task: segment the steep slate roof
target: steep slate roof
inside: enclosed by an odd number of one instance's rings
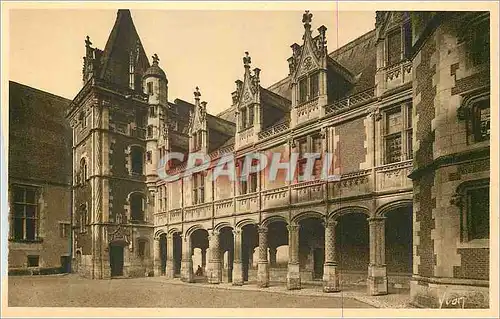
[[[65,120],[65,113],[71,101],[56,95],[15,82],[9,80],[9,178],[38,181],[49,183],[70,185],[72,173],[72,132],[69,122]]]
[[[135,58],[137,62],[135,72],[136,72],[135,89],[142,92],[142,75],[150,66],[150,65],[136,29],[132,20],[130,10],[120,9],[117,13],[117,17],[103,52],[102,51],[100,78],[117,85],[124,87],[128,87],[129,83],[129,74],[130,52],[132,51],[139,55]]]

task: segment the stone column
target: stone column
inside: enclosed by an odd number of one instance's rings
[[[337,221],[326,220],[325,225],[325,260],[324,264],[323,285],[323,292],[336,292],[340,291],[339,276],[338,268],[337,267],[335,230],[336,230]]]
[[[269,272],[267,256],[268,244],[267,233],[268,235],[268,229],[264,227],[259,227],[258,231],[259,235],[259,253],[258,268],[257,273],[258,287],[265,288],[269,286]]]
[[[237,229],[238,230],[233,230],[234,238],[234,255],[232,275],[232,285],[239,286],[243,285],[243,278],[242,255],[242,249],[241,230]]]
[[[209,244],[210,254],[210,258],[209,262],[210,264],[209,271],[207,274],[208,282],[212,284],[219,284],[222,280],[221,258],[220,257],[220,243],[219,232],[214,230],[210,238]]]
[[[272,247],[270,248],[269,249],[269,262],[270,268],[276,267],[276,263],[277,263],[276,259],[277,253],[277,249],[276,247]]]
[[[154,269],[154,277],[161,276],[161,249],[160,244],[161,242],[159,236],[158,238],[154,238],[153,257],[154,257],[153,261]]]
[[[183,235],[182,237],[183,241],[182,253],[181,270],[181,280],[187,282],[193,282],[194,278],[192,260],[191,238],[187,235]]]
[[[373,217],[368,219],[369,224],[370,246],[370,261],[368,269],[368,275],[367,284],[368,294],[373,295],[384,295],[388,293],[388,287],[387,274],[385,260],[385,217]]]
[[[300,268],[299,259],[299,225],[288,225],[289,239],[289,257],[287,279],[287,289],[292,290],[301,288]]]
[[[167,234],[166,246],[166,258],[167,256],[166,263],[166,277],[169,279],[173,279],[175,275],[174,272],[174,260],[173,251],[174,247],[173,234]]]

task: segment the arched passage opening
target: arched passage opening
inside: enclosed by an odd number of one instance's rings
[[[204,229],[196,229],[191,235],[192,260],[193,270],[196,279],[202,279],[202,280],[206,278],[207,250],[209,246],[208,235],[208,231]]]
[[[173,248],[172,252],[173,260],[173,273],[174,277],[180,277],[181,272],[182,250],[182,243],[181,232],[176,232],[172,234]]]
[[[225,282],[232,282],[232,275],[234,255],[234,238],[233,229],[228,226],[224,226],[220,231],[220,245],[222,260],[222,280]]]
[[[366,280],[366,273],[368,268],[370,251],[369,242],[369,228],[366,214],[359,212],[350,212],[340,216],[337,220],[337,224],[335,234],[336,240],[337,262],[340,267],[342,275],[342,281],[347,284]]]
[[[247,224],[241,228],[242,234],[241,242],[242,246],[241,257],[242,261],[243,281],[250,281],[250,272],[253,267],[253,253],[255,248],[258,244],[258,235],[257,228],[255,224]],[[252,281],[257,278],[252,277]]]
[[[321,280],[323,275],[324,256],[325,230],[323,224],[323,219],[318,217],[308,217],[299,221],[299,259],[300,269],[303,274],[303,279],[307,281],[317,279]]]
[[[288,239],[288,234],[287,223],[283,220],[277,219],[267,223],[268,249],[269,279],[270,281],[279,282],[286,282],[287,270],[287,266],[289,258]],[[259,254],[258,247],[255,251],[255,263],[258,263]]]
[[[408,285],[409,278],[412,272],[413,257],[412,246],[413,233],[412,208],[411,204],[391,209],[385,213],[385,258],[389,280],[394,284]]]
[[[161,267],[161,274],[162,276],[166,274],[167,254],[167,235],[164,233],[159,236],[160,253]]]

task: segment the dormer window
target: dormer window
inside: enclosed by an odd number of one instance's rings
[[[386,66],[391,66],[396,64],[400,62],[409,56],[411,52],[412,42],[412,34],[410,21],[409,20],[398,27],[389,31],[388,32],[386,38]]]
[[[197,151],[201,149],[202,145],[202,136],[201,132],[194,132],[192,135],[192,151]]]
[[[315,72],[308,76],[304,77],[299,80],[299,93],[298,91],[299,99],[299,104],[304,103],[315,98],[319,95],[319,73]]]

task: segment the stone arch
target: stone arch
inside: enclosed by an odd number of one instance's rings
[[[228,227],[232,229],[236,228],[235,227],[229,223],[227,222],[221,222],[216,225],[215,224],[214,230],[219,231],[221,231],[223,228]]]
[[[366,218],[370,217],[370,211],[367,207],[355,205],[356,206],[348,206],[340,208],[336,210],[335,210],[329,214],[328,219],[331,220],[335,221],[336,220],[341,216],[353,213],[362,213],[364,214],[368,217]]]
[[[154,234],[154,238],[153,236],[154,239],[159,239],[162,235],[166,234],[164,235],[168,234],[162,229],[157,230]]]
[[[277,222],[275,221],[279,221],[283,222],[288,225],[289,224],[286,218],[280,215],[274,215],[264,219],[261,223],[261,226],[264,227],[268,227],[270,223]]]
[[[403,199],[401,200],[394,201],[383,205],[380,207],[378,207],[375,213],[375,216],[380,217],[384,217],[387,212],[400,208],[408,207],[413,205],[413,201],[410,199]]]
[[[167,233],[168,235],[172,235],[176,233],[182,233],[182,232],[179,228],[173,227],[175,228],[170,228]]]
[[[235,228],[238,229],[242,229],[244,226],[254,224],[252,225],[256,225],[258,224],[255,220],[251,219],[244,219],[236,223]]]
[[[191,236],[191,234],[195,231],[199,229],[203,229],[204,230],[203,226],[199,224],[195,224],[197,225],[194,225],[188,228],[185,233],[185,236]]]
[[[309,218],[313,218],[324,219],[325,215],[320,212],[312,210],[308,211],[307,211],[299,213],[299,214],[292,218],[291,223],[296,224],[305,219]]]

